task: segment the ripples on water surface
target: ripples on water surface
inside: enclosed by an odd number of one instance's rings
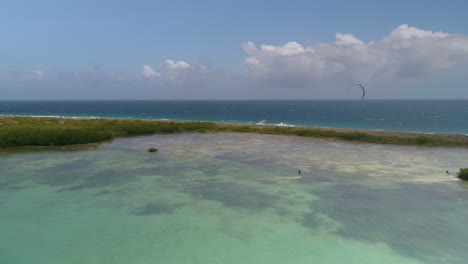
[[[468,186],[444,174],[446,169],[455,171],[467,161],[468,149],[424,148],[341,143],[291,137],[237,134],[189,135],[161,135],[120,139],[91,150],[0,153],[0,263],[361,263],[465,263],[468,258]],[[156,154],[147,153],[149,147],[160,148]],[[302,179],[296,179],[298,168],[302,170]]]
[[[468,100],[309,100],[307,101],[9,101],[0,101],[0,114],[25,115],[84,116],[124,118],[159,119],[232,122],[241,123],[285,124],[290,125],[362,129],[408,131],[439,133],[455,133],[468,134]]]

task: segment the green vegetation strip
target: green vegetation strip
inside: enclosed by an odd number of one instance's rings
[[[459,179],[466,181],[468,181],[468,168],[460,168],[460,170],[457,175]]]
[[[57,118],[49,117],[14,117],[6,116],[0,118],[0,147],[35,146],[48,146],[93,143],[112,139],[116,137],[150,134],[185,133],[253,133],[283,135],[290,135],[348,141],[387,144],[458,147],[468,147],[468,137],[463,135],[427,134],[391,132],[364,131],[323,129],[317,128],[240,125],[223,124],[208,122],[175,122],[148,120],[114,119]]]

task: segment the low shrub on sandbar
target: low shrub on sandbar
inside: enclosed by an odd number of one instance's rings
[[[32,146],[38,145],[40,146],[82,144],[104,141],[112,138],[111,133],[103,131],[81,128],[66,129],[51,127],[42,128],[30,127],[19,127],[17,128],[8,128],[0,131],[0,147]]]
[[[459,179],[466,181],[468,181],[468,168],[460,168],[460,170],[457,175]]]
[[[35,117],[0,117],[0,147],[65,145],[91,143],[112,139],[121,136],[131,136],[149,134],[202,133],[252,133],[282,135],[291,135],[333,139],[356,142],[429,146],[443,146],[468,147],[468,137],[463,137],[451,135],[429,135],[394,133],[385,132],[381,133],[357,131],[348,131],[299,127],[285,127],[220,124],[209,122],[181,122],[149,120],[115,119],[86,119]]]

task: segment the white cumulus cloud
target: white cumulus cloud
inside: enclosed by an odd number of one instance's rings
[[[175,61],[170,59],[166,59],[168,60],[165,60],[165,67],[169,69],[185,69],[191,67],[189,66],[191,65],[184,61]]]
[[[337,32],[335,36],[337,41],[335,42],[338,44],[348,45],[353,44],[363,44],[363,42],[362,41],[351,34],[347,34],[338,33]]]
[[[366,43],[351,34],[336,33],[336,42],[315,44],[307,47],[295,42],[288,42],[281,46],[267,45],[260,45],[260,49],[251,41],[242,44],[247,56],[244,61],[247,74],[251,77],[269,84],[276,83],[293,83],[297,85],[312,85],[329,81],[338,81],[347,82],[359,80],[370,81],[375,80],[417,77],[429,75],[461,65],[468,64],[468,36],[450,34],[443,32],[434,32],[420,29],[403,24],[381,39]]]
[[[156,69],[149,65],[143,65],[142,73],[145,78],[152,78],[157,77],[160,79],[176,79],[192,68],[190,64],[184,61],[175,61],[171,59],[167,59],[158,69]]]
[[[144,77],[150,78],[153,77],[159,77],[160,75],[160,73],[153,69],[151,66],[147,65],[143,65],[142,73]]]

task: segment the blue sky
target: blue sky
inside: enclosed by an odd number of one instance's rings
[[[468,1],[214,1],[5,1],[0,2],[0,89],[6,99],[214,99],[347,98],[337,86],[359,81],[380,87],[369,93],[369,98],[467,98],[468,52],[462,46],[468,43]],[[367,48],[363,56],[376,56],[353,65],[352,58],[341,54]],[[404,43],[408,38],[395,37],[391,41],[384,41],[395,29],[413,41],[409,47],[395,48],[395,43]],[[358,41],[332,46],[337,40],[336,33],[352,34]],[[428,53],[416,55],[422,49],[435,54],[443,46],[452,47],[444,56],[426,60]],[[305,49],[290,53],[281,51],[280,47],[296,49],[294,45],[284,46],[289,42],[298,44]],[[369,71],[353,72],[356,67],[368,67]],[[442,32],[449,35],[428,35],[423,32]],[[452,87],[442,92],[436,88],[441,85]],[[401,91],[391,86],[396,83],[404,86]],[[256,49],[247,49],[245,43],[253,43]],[[321,43],[332,45],[319,51]],[[380,74],[371,70],[380,67]],[[332,50],[341,55],[329,55]],[[261,44],[269,46],[263,50]]]

